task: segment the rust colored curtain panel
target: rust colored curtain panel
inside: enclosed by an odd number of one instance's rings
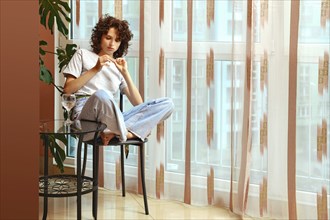
[[[329,100],[329,51],[325,51],[323,56],[319,57],[318,76],[318,93],[319,97],[318,99],[322,110],[322,114],[320,116],[318,120],[316,136],[317,142],[316,146],[317,158],[317,164],[321,165],[325,174],[329,170],[329,166],[327,166],[329,161],[328,150],[329,143],[328,132],[329,126],[328,124],[330,120],[329,116],[329,112],[326,107],[327,103],[325,100]],[[325,180],[324,179],[318,189],[317,196],[317,213],[318,219],[328,219],[329,214],[328,203],[328,191],[329,189]]]
[[[187,80],[187,94],[186,98],[187,98],[186,104],[187,102],[186,119],[186,134],[185,167],[185,183],[184,198],[184,202],[188,204],[191,204],[191,166],[190,162],[191,156],[191,104],[191,86],[192,64],[192,33],[193,11],[193,2],[192,0],[188,0],[187,3],[187,28],[188,26],[187,33],[187,76],[186,74]]]
[[[80,20],[80,0],[76,0],[76,18],[75,16],[76,20],[76,25],[79,26]]]
[[[230,181],[229,202],[229,208],[233,213],[234,211],[234,186],[233,188],[234,182],[234,147],[235,149],[234,142],[234,125],[233,127],[234,121],[234,110],[233,112],[234,106],[234,91],[235,93],[234,86],[234,85],[235,76],[233,67],[231,70],[230,81],[231,85],[230,90],[230,138]],[[232,26],[233,33],[231,36],[231,66],[234,66],[234,61],[235,41],[234,35],[235,33],[235,24],[233,21]],[[232,11],[232,15],[230,19],[235,20],[235,14],[233,9]],[[236,1],[233,1],[233,7],[234,9]]]
[[[145,57],[145,51],[144,53],[145,45],[145,24],[144,26],[145,18],[145,7],[144,9],[145,2],[144,0],[140,0],[140,11],[139,30],[140,37],[139,42],[139,75],[138,79],[139,79],[138,83],[139,87],[139,91],[141,95],[143,100],[145,100],[145,90],[144,86],[145,80],[144,82],[145,70],[145,61],[144,63]],[[138,157],[138,180],[139,178],[138,185],[138,194],[142,194],[141,174],[140,167],[140,157]],[[137,153],[140,154],[141,152]]]
[[[330,81],[329,76],[329,48],[325,48],[324,53],[319,56],[318,75],[318,98],[322,111],[322,112],[318,120],[317,131],[317,142],[316,146],[317,150],[317,161],[316,163],[322,166],[323,173],[321,186],[318,186],[317,195],[317,219],[329,219],[330,208],[329,205],[329,185],[326,180],[326,173],[330,176],[329,165],[329,144],[329,133],[330,113],[329,108],[325,107],[330,103],[329,85]],[[327,22],[329,25],[330,15],[330,1],[323,1],[321,3],[321,22],[320,24],[323,31],[327,28]]]
[[[216,148],[214,135],[215,133],[215,118],[214,114],[215,110],[215,105],[213,100],[215,96],[214,89],[214,75],[215,69],[214,50],[211,43],[209,46],[210,48],[206,55],[206,84],[208,100],[207,110],[206,117],[206,131],[207,151],[212,155]],[[215,181],[214,170],[213,165],[210,165],[209,170],[207,173],[207,196],[209,205],[213,205],[215,200],[215,187],[214,185]],[[214,24],[214,0],[208,0],[207,3],[206,13],[207,15],[206,24],[208,28],[206,32],[211,35],[213,28],[210,26]]]
[[[299,16],[299,7],[300,1],[291,1],[291,8],[290,39],[289,67],[289,85],[288,124],[288,187],[288,201],[289,219],[297,219],[296,196],[296,115],[297,81],[297,60],[298,38]]]
[[[145,14],[144,9],[144,0],[140,0],[140,11],[139,30],[140,37],[139,40],[139,91],[143,99],[145,99],[144,90],[144,73],[145,69],[144,60],[144,43],[145,45],[144,38],[145,35],[144,30],[144,18]]]
[[[159,24],[160,28],[161,26],[164,21],[164,0],[159,0]]]
[[[115,0],[115,17],[120,18],[118,19],[122,19],[122,0]]]
[[[98,16],[99,18],[103,16],[102,15],[103,1],[102,0],[98,0]]]
[[[165,75],[166,63],[165,48],[164,35],[166,35],[167,31],[164,27],[165,18],[169,19],[165,15],[165,4],[164,0],[160,0],[159,2],[155,1],[152,5],[155,9],[160,9],[151,11],[151,17],[158,18],[158,24],[156,21],[153,25],[153,30],[157,30],[155,34],[153,33],[151,38],[154,39],[150,43],[150,48],[154,48],[151,52],[155,58],[155,61],[158,56],[158,62],[149,65],[149,70],[154,73],[150,80],[158,83],[153,83],[145,87],[149,87],[148,95],[158,97],[166,96],[166,73]],[[165,135],[167,127],[167,122],[163,122],[157,125],[156,134],[156,139],[157,147],[154,152],[155,170],[154,168],[155,176],[155,193],[157,199],[162,199],[166,196],[165,187],[167,187],[165,180],[166,163],[164,155],[166,155],[166,139]],[[154,179],[151,175],[149,179]]]
[[[209,28],[211,24],[211,22],[214,22],[214,8],[215,4],[214,0],[207,0],[207,24]]]
[[[238,190],[239,210],[244,214],[246,206],[248,196],[249,182],[249,170],[251,143],[251,129],[249,121],[250,121],[250,108],[251,102],[250,104],[251,92],[251,77],[253,53],[252,51],[253,39],[252,35],[253,31],[252,26],[252,18],[253,20],[252,11],[252,0],[248,0],[247,7],[247,22],[246,45],[246,55],[245,70],[244,93],[244,106],[243,117],[242,140],[242,146],[241,163],[239,180],[238,185]]]

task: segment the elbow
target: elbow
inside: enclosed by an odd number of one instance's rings
[[[71,94],[75,92],[71,89],[65,86],[63,89],[63,94]]]
[[[69,92],[67,88],[65,86],[63,89],[63,94],[69,94]]]
[[[142,96],[138,101],[138,105],[143,103],[143,101]]]
[[[142,98],[140,98],[135,100],[134,100],[132,104],[134,105],[132,106],[136,106],[143,103],[143,102]]]
[[[135,101],[133,104],[132,102],[133,106],[136,106],[143,103],[142,101]]]
[[[143,100],[141,96],[137,101],[136,100],[135,106],[143,103]]]

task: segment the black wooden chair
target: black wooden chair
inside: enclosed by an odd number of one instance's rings
[[[108,145],[113,146],[120,146],[120,157],[121,167],[122,189],[122,196],[125,197],[125,181],[124,160],[124,156],[128,157],[128,153],[129,152],[125,151],[125,147],[131,145],[138,146],[140,154],[140,164],[141,180],[144,202],[145,214],[147,215],[149,214],[146,189],[145,182],[145,174],[144,169],[145,171],[144,165],[145,151],[144,153],[145,143],[149,140],[146,139],[142,141],[138,138],[134,139],[130,139],[126,141],[121,141],[117,138],[113,138]],[[87,144],[94,145],[93,141],[88,141],[84,143],[84,151],[82,173],[83,177],[86,169],[87,153]],[[95,172],[96,177],[96,181],[98,181],[98,174],[99,156],[93,158],[93,172]],[[97,191],[94,191],[93,202],[93,214],[95,218],[97,215],[97,200],[98,198]],[[100,154],[99,153],[99,146],[103,146],[101,139],[102,138],[98,138],[96,143],[96,147],[93,148],[96,149],[96,155]],[[120,94],[120,110],[123,111],[123,96],[124,95]],[[93,186],[99,186],[96,182]]]

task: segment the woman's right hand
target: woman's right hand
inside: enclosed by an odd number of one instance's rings
[[[102,55],[101,57],[100,55],[95,66],[93,67],[98,71],[100,71],[104,65],[105,66],[110,65],[110,62],[112,58],[108,55]]]

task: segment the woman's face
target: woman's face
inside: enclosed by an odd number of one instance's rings
[[[101,40],[101,50],[99,54],[99,55],[103,55],[106,54],[111,56],[112,57],[113,57],[113,53],[117,51],[121,43],[121,41],[119,41],[117,34],[117,29],[113,28],[110,28],[107,34],[102,35]]]

